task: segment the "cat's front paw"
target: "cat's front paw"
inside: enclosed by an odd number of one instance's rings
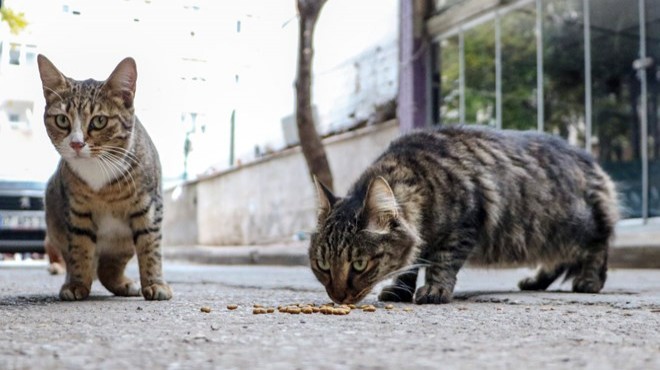
[[[90,288],[80,283],[68,283],[63,285],[60,291],[59,295],[61,300],[66,301],[71,301],[82,300],[88,297],[90,293]]]
[[[602,289],[604,284],[600,279],[596,278],[588,278],[578,277],[573,280],[573,291],[579,293],[598,293]]]
[[[518,286],[520,290],[525,291],[534,291],[545,290],[547,286],[544,286],[538,282],[538,280],[534,277],[529,277],[523,279],[519,281]]]
[[[412,288],[407,288],[396,285],[388,285],[383,288],[380,293],[378,297],[379,301],[400,302],[412,302],[413,296]]]
[[[165,283],[155,283],[147,286],[142,287],[142,294],[146,300],[168,300],[172,298],[173,294],[171,288]]]
[[[452,296],[452,292],[447,289],[437,285],[432,285],[426,284],[418,289],[415,295],[415,304],[441,304],[450,303]]]

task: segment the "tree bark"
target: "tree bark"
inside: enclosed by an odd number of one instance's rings
[[[327,0],[297,0],[297,5],[299,16],[299,36],[296,85],[296,120],[299,140],[308,168],[311,177],[316,176],[328,189],[333,190],[333,178],[324,148],[315,126],[312,108],[312,97],[311,88],[313,53],[313,36],[316,23],[321,10]]]

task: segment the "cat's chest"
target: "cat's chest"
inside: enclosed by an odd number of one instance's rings
[[[113,164],[104,163],[96,159],[77,159],[66,162],[74,173],[88,185],[93,191],[97,192],[113,180],[123,175],[127,167],[124,163],[111,163]]]
[[[114,216],[109,213],[103,213],[96,216],[95,218],[97,226],[97,237],[104,239],[118,239],[132,236],[132,231],[127,220],[124,220]]]

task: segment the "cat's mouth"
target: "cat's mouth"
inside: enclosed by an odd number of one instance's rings
[[[343,292],[343,297],[340,297],[332,293],[328,290],[328,295],[335,303],[340,304],[354,304],[359,302],[371,291],[372,287],[368,287],[355,294]]]

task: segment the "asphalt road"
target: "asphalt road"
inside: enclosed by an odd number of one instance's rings
[[[294,303],[325,303],[329,300],[307,267],[229,266],[211,266],[167,264],[165,274],[175,293],[174,299],[166,302],[147,302],[139,298],[114,298],[95,281],[90,299],[82,302],[61,302],[56,298],[63,276],[49,276],[43,268],[0,268],[0,369],[408,369],[660,369],[660,270],[612,270],[604,292],[597,295],[568,293],[569,285],[551,287],[552,292],[534,293],[516,291],[516,281],[530,272],[526,270],[466,270],[460,274],[455,302],[440,306],[423,306],[396,304],[394,310],[385,310],[373,293],[364,300],[378,307],[376,312],[353,311],[346,316],[314,314],[253,314],[253,305],[276,306]],[[231,311],[225,307],[237,303],[238,309]],[[208,314],[200,311],[204,305],[212,309]],[[129,275],[138,276],[133,266]]]

